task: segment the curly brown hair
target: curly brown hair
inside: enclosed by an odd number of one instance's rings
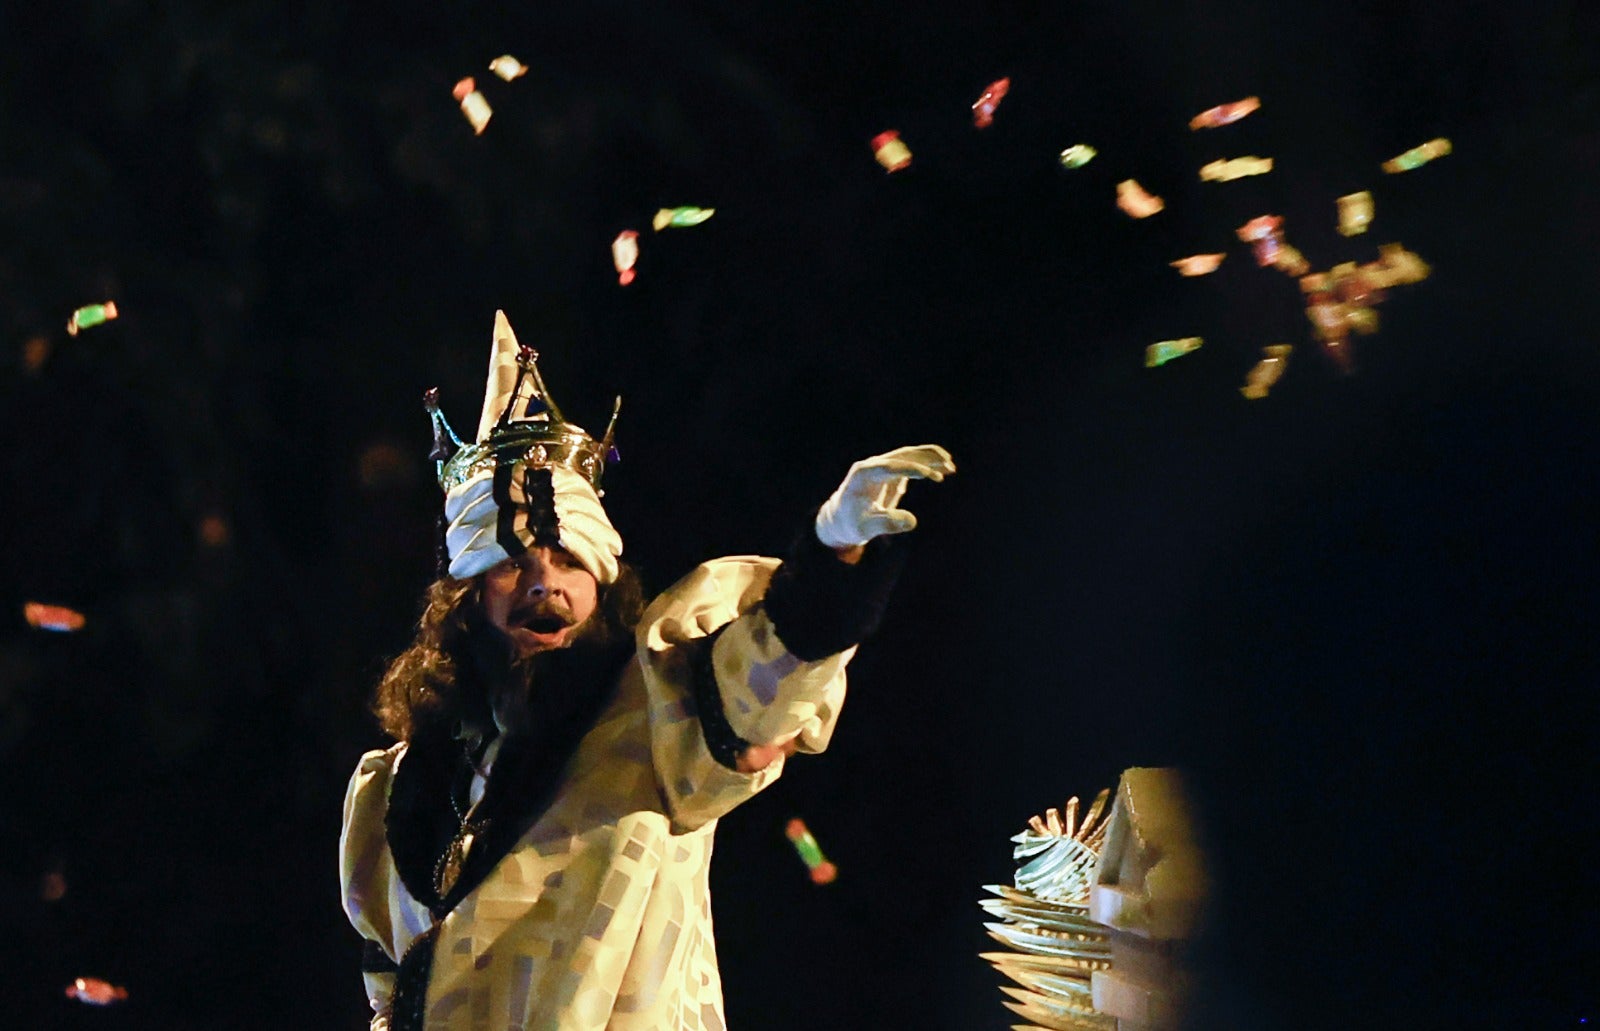
[[[423,609],[413,643],[392,661],[375,689],[372,710],[383,730],[398,740],[409,742],[423,724],[436,724],[487,713],[488,700],[476,677],[465,675],[471,663],[474,638],[482,639],[488,629],[481,608],[481,576],[465,579],[444,576],[432,583],[425,592]],[[600,586],[597,609],[584,636],[592,640],[615,640],[630,637],[644,610],[643,586],[635,570],[624,563],[615,582]]]

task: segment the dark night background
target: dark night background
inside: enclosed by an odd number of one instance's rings
[[[1572,1028],[1600,1018],[1596,808],[1597,558],[1600,19],[1593,3],[1252,2],[470,5],[397,1],[363,14],[339,4],[107,1],[0,6],[0,326],[7,496],[0,553],[0,1023],[16,1028],[363,1028],[358,940],[340,913],[334,851],[344,782],[362,750],[383,743],[363,706],[385,659],[405,645],[429,571],[435,509],[420,392],[436,384],[458,430],[475,425],[495,307],[504,307],[568,415],[598,430],[614,392],[626,397],[608,505],[633,560],[657,589],[715,554],[778,551],[854,459],[906,443],[948,445],[962,473],[909,499],[924,521],[888,623],[853,666],[853,694],[832,748],[722,823],[714,905],[732,1028],[1006,1028],[977,898],[1013,871],[1008,838],[1036,811],[1111,785],[1128,765],[1183,765],[1197,788],[1221,887],[1205,1028]],[[1349,378],[1317,353],[1291,279],[1256,266],[1232,229],[1270,210],[1317,269],[1402,241],[1434,266],[1430,280],[1392,290]],[[799,813],[843,871],[834,887],[811,887],[781,832]],[[1247,403],[1236,390],[1264,344],[1297,346],[1272,397]],[[72,605],[89,616],[82,634],[47,635],[20,619],[28,599]],[[1277,159],[1268,177],[1201,185],[1200,164],[1250,153]],[[1335,196],[1372,189],[1374,228],[1350,240],[1335,233]],[[128,1003],[97,1011],[60,996],[84,974],[129,986]],[[1253,93],[1265,106],[1232,128],[1190,133],[1193,113]],[[618,288],[607,245],[622,228],[644,229],[638,282]],[[1456,152],[1405,176],[1382,175],[1378,163],[1437,135]],[[1169,206],[1137,223],[1114,208],[1114,182],[1134,176]],[[496,110],[475,138],[449,92],[472,73]],[[912,168],[887,177],[866,142],[893,126],[915,152]],[[123,317],[73,339],[61,330],[74,307],[114,297]],[[1146,343],[1194,334],[1205,349],[1157,370],[1141,367]],[[968,105],[1001,74],[1014,82],[990,130],[973,129]],[[715,206],[702,227],[650,234],[656,207]],[[1181,280],[1165,262],[1204,249],[1230,253],[1216,276]],[[484,70],[503,51],[532,69],[510,85]],[[1070,174],[1054,158],[1078,141],[1101,155]],[[68,894],[41,901],[40,878],[55,869]]]

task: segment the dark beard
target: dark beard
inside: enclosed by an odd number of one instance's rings
[[[610,691],[614,675],[633,648],[630,635],[614,631],[598,612],[576,628],[564,646],[519,658],[508,634],[485,621],[474,627],[467,643],[475,676],[483,690],[466,692],[483,700],[469,718],[485,734],[492,737],[498,722],[511,737],[542,734],[565,725],[596,691]]]

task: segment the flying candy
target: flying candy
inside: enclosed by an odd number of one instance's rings
[[[1248,372],[1246,385],[1239,390],[1245,398],[1254,400],[1266,397],[1270,388],[1280,379],[1286,369],[1287,359],[1292,350],[1292,346],[1285,344],[1269,345],[1263,349],[1263,358]]]
[[[1258,97],[1251,96],[1235,102],[1219,105],[1202,112],[1191,120],[1189,124],[1191,130],[1198,130],[1202,128],[1214,128],[1233,123],[1256,111],[1261,105]]]
[[[509,82],[526,74],[528,68],[512,55],[506,54],[498,57],[491,61],[488,69],[505,81]]]
[[[1148,217],[1163,210],[1165,205],[1163,200],[1146,192],[1134,179],[1127,179],[1117,185],[1117,206],[1130,216],[1137,219]]]
[[[459,81],[453,89],[453,96],[459,101],[461,109],[473,127],[475,134],[482,134],[486,127],[493,113],[487,101],[481,93],[477,91],[475,79],[469,76]]]
[[[1263,215],[1247,222],[1236,231],[1239,239],[1253,245],[1258,266],[1263,267],[1276,264],[1280,259],[1280,253],[1284,247],[1282,235],[1282,216]]]
[[[115,302],[109,301],[102,304],[87,305],[76,310],[72,315],[66,327],[69,335],[76,336],[80,330],[90,328],[117,318],[119,313]]]
[[[1385,172],[1392,174],[1416,169],[1434,159],[1450,154],[1453,150],[1449,140],[1444,138],[1436,138],[1409,150],[1388,161],[1383,163],[1382,167]]]
[[[1169,361],[1198,349],[1203,345],[1203,338],[1193,337],[1158,342],[1147,346],[1145,356],[1145,367],[1150,368],[1157,367]]]
[[[1365,233],[1373,217],[1373,198],[1368,190],[1337,197],[1339,219],[1338,232],[1347,237]]]
[[[1428,277],[1432,269],[1419,256],[1405,249],[1403,245],[1397,243],[1379,246],[1380,256],[1378,261],[1361,267],[1369,280],[1378,288],[1416,283]]]
[[[801,819],[795,818],[788,822],[785,833],[810,871],[811,880],[818,885],[832,883],[837,878],[837,868],[833,863],[827,860],[814,838]]]
[[[1097,155],[1097,150],[1086,144],[1077,144],[1062,151],[1059,160],[1063,168],[1074,169],[1082,167]]]
[[[75,632],[83,628],[86,620],[82,614],[65,606],[49,605],[31,601],[24,604],[24,617],[29,625],[39,629],[61,632]]]
[[[1271,263],[1277,269],[1292,277],[1298,277],[1306,274],[1310,268],[1309,263],[1297,248],[1282,242],[1280,237],[1279,247]]]
[[[116,986],[97,978],[83,978],[79,977],[65,989],[65,996],[89,1004],[99,1006],[106,1006],[128,999],[128,993],[124,987]]]
[[[1246,177],[1264,174],[1271,171],[1273,167],[1273,158],[1259,158],[1252,155],[1229,160],[1215,160],[1201,167],[1199,174],[1201,181],[1211,181],[1226,182]]]
[[[637,231],[625,230],[619,234],[611,244],[611,250],[620,285],[627,286],[634,280],[636,273],[634,267],[638,257]]]
[[[891,174],[908,167],[912,159],[912,154],[908,147],[900,140],[898,133],[894,130],[886,130],[873,138],[871,143],[877,162]]]
[[[712,217],[716,209],[706,209],[690,206],[685,206],[669,209],[660,209],[652,219],[653,229],[658,232],[667,227],[687,227],[697,225]]]
[[[989,127],[993,121],[994,112],[1009,90],[1011,80],[1007,77],[991,83],[972,106],[975,128],[982,129]]]
[[[1222,253],[1206,253],[1189,256],[1168,263],[1186,277],[1193,277],[1209,274],[1216,271],[1226,256]]]

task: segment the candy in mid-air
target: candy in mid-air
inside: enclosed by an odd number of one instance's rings
[[[453,89],[453,96],[459,101],[461,109],[474,129],[475,134],[482,134],[486,127],[493,113],[485,97],[477,90],[474,78],[469,76],[459,81]]]
[[[1193,337],[1158,342],[1147,346],[1145,356],[1145,367],[1156,367],[1200,348],[1203,344],[1203,338]]]
[[[1086,144],[1076,144],[1062,151],[1059,158],[1062,168],[1071,169],[1079,168],[1086,164],[1096,156],[1097,152],[1094,148]]]
[[[68,607],[29,601],[24,604],[24,618],[29,625],[35,628],[59,632],[75,632],[83,628],[86,620],[82,614]]]
[[[79,977],[65,989],[65,996],[92,1005],[105,1006],[125,1000],[129,997],[126,989],[97,978],[83,978]]]
[[[1219,105],[1202,112],[1189,122],[1191,130],[1220,127],[1238,121],[1261,107],[1259,97],[1251,96],[1235,102]]]
[[[1276,250],[1272,257],[1270,264],[1291,277],[1298,277],[1306,274],[1310,268],[1309,263],[1298,249],[1283,242],[1280,236],[1277,241],[1278,245]]]
[[[509,82],[527,73],[528,68],[512,55],[504,54],[492,60],[488,69],[505,81]]]
[[[658,232],[668,227],[685,227],[694,226],[704,222],[714,214],[715,209],[689,206],[667,209],[659,209],[652,221],[653,229]]]
[[[76,336],[80,330],[91,328],[118,317],[117,305],[112,300],[100,304],[87,305],[74,311],[66,327],[69,335]]]
[[[1162,199],[1147,192],[1132,178],[1119,183],[1117,187],[1117,206],[1131,217],[1138,219],[1148,217],[1163,210],[1165,205]]]
[[[1374,212],[1372,195],[1368,190],[1337,197],[1339,219],[1338,232],[1347,237],[1365,233],[1372,220]]]
[[[1236,230],[1239,239],[1253,245],[1258,266],[1265,267],[1276,263],[1284,246],[1281,229],[1283,221],[1281,216],[1263,215],[1249,221]]]
[[[1178,259],[1169,263],[1173,267],[1177,269],[1182,276],[1193,277],[1209,274],[1216,271],[1225,257],[1225,253],[1202,253]]]
[[[789,821],[786,827],[786,835],[810,871],[811,880],[818,885],[831,883],[837,876],[837,867],[826,859],[815,839],[802,820],[795,818]]]
[[[1215,160],[1201,167],[1199,174],[1201,181],[1211,181],[1226,182],[1246,177],[1264,174],[1271,171],[1273,167],[1273,158],[1259,158],[1252,155],[1228,160]]]
[[[886,130],[873,138],[871,144],[876,160],[889,173],[897,172],[909,166],[912,159],[912,153],[895,130]]]
[[[986,128],[992,124],[995,110],[1009,90],[1010,80],[1006,77],[991,83],[972,106],[974,125],[980,129]]]
[[[616,237],[611,246],[614,263],[621,285],[626,286],[634,280],[636,273],[634,267],[638,257],[637,231],[625,230]]]
[[[1409,150],[1384,163],[1382,167],[1385,172],[1392,174],[1416,169],[1434,159],[1450,154],[1453,146],[1447,138],[1436,138]]]
[[[1379,288],[1420,282],[1431,273],[1431,267],[1417,255],[1408,251],[1401,243],[1379,245],[1380,257],[1378,261],[1363,266],[1363,270],[1373,284]]]
[[[1258,399],[1266,397],[1270,389],[1281,377],[1286,368],[1287,359],[1292,350],[1292,346],[1285,344],[1269,345],[1263,349],[1263,356],[1248,373],[1246,385],[1240,388],[1241,394],[1248,399]]]

